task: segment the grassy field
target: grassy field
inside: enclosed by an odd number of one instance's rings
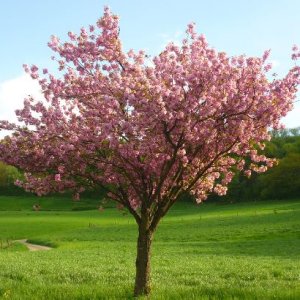
[[[282,201],[223,205],[213,204],[196,205],[181,203],[177,204],[159,226],[153,245],[152,265],[153,291],[150,299],[300,299],[300,201]],[[108,208],[102,212],[96,210],[76,211],[82,204],[77,204],[77,209],[71,202],[60,199],[60,203],[55,199],[41,200],[41,206],[49,211],[32,212],[31,208],[36,199],[14,199],[0,196],[0,239],[5,246],[6,240],[27,239],[37,243],[51,245],[56,248],[49,251],[29,252],[21,243],[0,250],[0,299],[132,299],[137,230],[133,218],[113,208]],[[91,207],[96,204],[88,202],[82,202]],[[58,211],[50,211],[57,207]]]

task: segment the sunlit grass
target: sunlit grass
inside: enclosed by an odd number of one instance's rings
[[[281,202],[247,203],[227,205],[207,204],[200,206],[182,203],[175,207],[160,225],[155,237],[152,254],[152,283],[153,289],[151,299],[300,299],[300,201],[283,201]],[[36,242],[56,246],[51,251],[29,252],[21,245],[15,245],[11,248],[0,250],[0,297],[7,299],[128,299],[132,297],[137,230],[133,218],[109,207],[104,212],[94,211],[4,211],[0,212],[0,239],[17,239],[26,238]]]

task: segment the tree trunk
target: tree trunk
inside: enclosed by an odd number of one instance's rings
[[[146,295],[150,294],[150,264],[151,246],[153,234],[150,230],[145,228],[144,226],[140,225],[139,228],[139,233],[137,245],[136,271],[134,294],[135,296]]]

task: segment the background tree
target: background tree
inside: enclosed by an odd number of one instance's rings
[[[6,165],[5,163],[1,162],[0,163],[0,187],[6,187],[12,185],[16,180],[21,178],[21,174],[20,173],[15,167]]]
[[[278,157],[280,162],[277,166],[258,178],[257,184],[259,195],[262,199],[282,199],[299,197],[300,193],[300,139],[299,128],[296,128],[288,130],[280,131],[272,134],[273,138],[266,146],[266,154],[271,157]]]
[[[24,190],[14,185],[15,181],[23,178],[22,174],[19,170],[12,166],[10,166],[0,161],[0,195],[25,195],[26,193]]]
[[[260,194],[263,199],[279,199],[294,198],[299,197],[300,193],[300,154],[295,153],[291,153],[282,159],[277,167],[271,170],[264,176],[260,179]]]
[[[44,69],[41,76],[36,65],[24,67],[40,84],[46,102],[36,102],[31,98],[25,99],[24,108],[16,112],[23,125],[15,125],[5,121],[1,123],[1,128],[13,130],[12,136],[6,137],[0,145],[1,160],[18,167],[26,172],[24,181],[17,184],[42,196],[52,191],[73,190],[76,199],[85,188],[101,186],[107,190],[107,196],[128,210],[134,217],[138,226],[135,295],[148,294],[150,290],[150,252],[153,235],[161,219],[184,191],[194,195],[198,203],[204,200],[211,191],[224,196],[235,170],[243,170],[249,177],[252,171],[263,172],[275,161],[257,153],[257,147],[264,148],[263,141],[271,138],[266,129],[279,126],[279,119],[291,109],[299,81],[300,69],[296,66],[281,80],[267,81],[266,72],[271,68],[266,62],[268,52],[261,58],[240,56],[230,57],[209,47],[204,37],[196,35],[193,24],[188,25],[187,36],[180,47],[171,43],[157,56],[150,61],[144,51],[123,53],[119,36],[118,18],[106,8],[101,19],[87,30],[82,28],[79,35],[69,32],[70,41],[63,43],[54,35],[48,45],[61,57],[57,59],[62,76],[57,78]],[[300,56],[295,46],[294,59]],[[252,162],[245,165],[245,156]]]
[[[254,174],[249,180],[242,172],[238,172],[229,186],[229,191],[224,200],[229,201],[257,200],[276,199],[286,199],[299,197],[300,193],[300,184],[299,180],[300,166],[300,141],[299,128],[295,128],[291,129],[284,129],[270,132],[272,139],[266,143],[266,148],[260,151],[268,157],[277,158],[279,163],[278,165],[263,174]],[[210,198],[216,198],[211,196]]]

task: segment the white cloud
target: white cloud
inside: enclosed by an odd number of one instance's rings
[[[30,76],[26,74],[24,74],[16,78],[0,82],[0,120],[7,120],[13,122],[17,121],[15,114],[15,110],[23,107],[23,103],[24,99],[30,95],[34,97],[35,99],[39,100],[43,99],[38,82],[34,80],[32,80]],[[8,134],[8,132],[0,131],[0,138]]]

